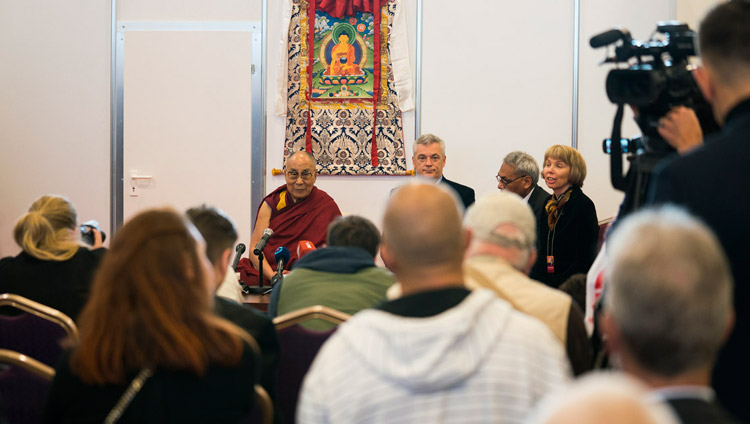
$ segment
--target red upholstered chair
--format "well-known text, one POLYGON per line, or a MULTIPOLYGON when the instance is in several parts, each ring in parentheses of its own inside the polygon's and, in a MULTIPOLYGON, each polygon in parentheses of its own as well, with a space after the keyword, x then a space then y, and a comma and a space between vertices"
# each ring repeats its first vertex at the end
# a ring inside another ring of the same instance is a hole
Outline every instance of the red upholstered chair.
POLYGON ((12 306, 25 312, 20 315, 12 316, 0 315, 0 349, 6 349, 19 352, 52 367, 56 366, 62 352, 61 342, 66 336, 74 340, 78 340, 78 331, 72 319, 66 315, 54 309, 15 294, 0 294, 0 306, 12 306))
POLYGON ((42 422, 42 414, 51 382, 55 372, 52 368, 32 358, 14 351, 0 349, 0 397, 3 403, 3 411, 8 424, 34 424, 42 422))
POLYGON ((336 324, 340 324, 348 319, 350 315, 322 306, 318 305, 305 308, 277 317, 273 320, 277 330, 281 351, 278 376, 278 393, 277 400, 284 422, 293 424, 296 420, 296 409, 300 389, 305 376, 321 346, 337 328, 322 332, 307 329, 297 324, 312 319, 322 319, 336 324))

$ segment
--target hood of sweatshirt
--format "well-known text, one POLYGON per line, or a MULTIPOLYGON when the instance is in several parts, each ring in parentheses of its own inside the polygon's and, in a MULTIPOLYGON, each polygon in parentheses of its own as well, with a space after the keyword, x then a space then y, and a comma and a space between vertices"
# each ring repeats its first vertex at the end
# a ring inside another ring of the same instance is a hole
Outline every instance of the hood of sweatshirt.
POLYGON ((365 250, 359 247, 347 246, 330 246, 318 249, 309 253, 301 258, 294 264, 293 269, 302 268, 318 271, 349 274, 355 273, 365 268, 375 267, 374 258, 365 250))
POLYGON ((398 316, 379 310, 363 310, 338 328, 338 333, 352 355, 356 355, 365 366, 391 380, 414 391, 443 390, 462 382, 482 365, 502 336, 504 327, 508 324, 512 310, 507 303, 498 299, 489 290, 479 289, 474 291, 458 305, 439 314, 428 318, 415 318, 398 316))

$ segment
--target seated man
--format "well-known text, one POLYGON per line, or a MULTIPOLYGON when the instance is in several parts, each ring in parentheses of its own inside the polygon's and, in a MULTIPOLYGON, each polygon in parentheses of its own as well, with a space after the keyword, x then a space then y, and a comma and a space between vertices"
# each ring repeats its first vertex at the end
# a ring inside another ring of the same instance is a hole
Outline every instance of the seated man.
MULTIPOLYGON (((316 175, 316 162, 312 155, 304 151, 298 151, 287 159, 285 169, 286 184, 279 187, 266 196, 259 207, 253 232, 250 243, 250 249, 253 249, 262 236, 265 229, 269 228, 274 232, 264 250, 263 275, 265 279, 270 281, 274 275, 276 266, 274 251, 281 246, 285 246, 290 250, 291 258, 285 269, 290 269, 297 259, 297 243, 302 240, 307 240, 318 246, 324 245, 327 226, 341 213, 335 201, 325 192, 315 187, 316 175)), ((262 267, 258 263, 258 258, 250 250, 249 262, 243 258, 238 269, 241 273, 241 280, 248 285, 258 285, 258 270, 262 267)))
MULTIPOLYGON (((280 289, 276 311, 280 315, 310 306, 323 305, 352 315, 362 309, 375 306, 384 300, 386 291, 394 282, 394 278, 390 271, 376 266, 374 262, 380 243, 380 235, 378 229, 367 219, 357 216, 348 216, 336 219, 328 228, 327 237, 328 246, 311 252, 297 262, 293 271, 284 278, 280 289)), ((334 324, 320 320, 313 320, 302 324, 308 328, 318 330, 326 330, 332 328, 334 324)), ((269 312, 274 308, 270 305, 269 312)))
POLYGON ((527 203, 531 206, 534 216, 539 216, 544 209, 547 199, 551 195, 538 185, 538 181, 540 174, 539 166, 532 156, 524 152, 519 151, 515 151, 506 155, 496 177, 498 182, 498 189, 512 192, 518 195, 527 203))
MULTIPOLYGON (((272 398, 276 399, 276 375, 279 358, 279 344, 274 326, 271 320, 256 310, 215 295, 214 301, 216 314, 236 324, 253 336, 261 349, 261 358, 262 370, 260 382, 272 398)), ((225 278, 233 252, 233 247, 237 237, 237 231, 231 219, 218 209, 204 206, 189 209, 186 214, 204 238, 206 243, 206 254, 214 269, 214 287, 218 288, 225 278)), ((232 275, 234 284, 238 284, 232 275)))
POLYGON ((631 215, 618 225, 608 242, 607 289, 605 293, 605 309, 601 324, 610 353, 623 370, 644 382, 652 391, 652 396, 671 405, 683 423, 736 423, 716 401, 714 391, 710 388, 711 372, 719 351, 731 332, 734 319, 732 303, 732 276, 728 261, 716 237, 705 225, 678 209, 669 208, 662 210, 646 210, 631 215))
POLYGON ((545 323, 565 348, 575 374, 579 375, 592 367, 591 351, 582 313, 569 295, 533 280, 527 276, 536 259, 536 221, 529 206, 514 194, 499 192, 484 196, 467 210, 464 221, 465 226, 472 231, 474 237, 464 264, 467 288, 483 287, 494 291, 498 296, 511 304, 516 310, 530 315, 545 323))
POLYGON ((418 176, 429 178, 449 186, 458 194, 463 204, 464 208, 468 208, 475 200, 475 193, 473 189, 467 186, 448 180, 443 174, 443 169, 446 163, 445 144, 443 140, 432 134, 421 134, 413 144, 413 164, 415 171, 418 176))
POLYGON ((385 212, 381 256, 401 283, 404 296, 374 309, 363 310, 341 325, 322 347, 305 379, 301 392, 297 422, 312 423, 395 422, 418 423, 453 422, 522 422, 532 407, 543 395, 567 381, 569 368, 561 345, 541 322, 517 311, 487 290, 468 291, 464 286, 462 264, 463 255, 472 235, 461 227, 459 199, 440 184, 408 184, 393 193, 385 212))

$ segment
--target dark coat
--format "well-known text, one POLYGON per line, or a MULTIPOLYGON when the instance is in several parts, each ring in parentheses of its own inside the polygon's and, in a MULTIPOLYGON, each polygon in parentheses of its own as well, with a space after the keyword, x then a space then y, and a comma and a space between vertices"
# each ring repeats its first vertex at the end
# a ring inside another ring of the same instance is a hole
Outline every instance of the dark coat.
POLYGON ((465 208, 467 208, 474 203, 475 199, 475 191, 471 188, 467 186, 448 180, 443 174, 441 182, 451 187, 459 196, 463 203, 465 208))
POLYGON ((577 273, 587 273, 596 256, 598 235, 599 230, 595 207, 592 201, 576 186, 574 186, 569 199, 561 209, 561 214, 553 231, 549 230, 546 213, 543 208, 537 219, 537 242, 538 258, 530 274, 530 278, 544 283, 556 289, 571 276, 577 273), (547 273, 547 255, 554 255, 554 273, 547 273))
POLYGON ((715 403, 696 398, 670 398, 667 401, 674 411, 682 424, 703 424, 707 423, 716 424, 732 424, 737 423, 725 410, 715 403))
MULTIPOLYGON (((14 293, 58 310, 75 320, 88 299, 91 285, 95 272, 107 249, 102 248, 93 250, 80 246, 74 256, 64 261, 42 260, 23 252, 15 257, 7 257, 0 260, 0 293, 14 293)), ((1 308, 2 314, 17 314, 18 310, 14 308, 1 308)))
POLYGON ((745 224, 750 212, 750 185, 746 181, 748 170, 747 159, 750 155, 750 98, 738 104, 727 116, 724 128, 706 139, 703 146, 665 165, 656 171, 653 180, 649 199, 651 204, 672 203, 686 207, 691 213, 699 217, 715 232, 729 259, 734 279, 734 305, 736 313, 735 329, 719 355, 712 380, 719 402, 742 422, 750 422, 750 405, 745 394, 750 376, 750 299, 750 225, 745 224))
POLYGON ((528 203, 532 209, 535 216, 539 216, 544 210, 547 200, 550 196, 550 194, 542 188, 537 184, 536 184, 529 198, 528 203))
POLYGON ((280 349, 276 331, 271 319, 252 308, 244 306, 232 301, 216 296, 215 301, 215 310, 216 314, 230 321, 250 334, 257 342, 261 350, 261 371, 259 382, 269 394, 276 405, 277 391, 277 377, 280 349))

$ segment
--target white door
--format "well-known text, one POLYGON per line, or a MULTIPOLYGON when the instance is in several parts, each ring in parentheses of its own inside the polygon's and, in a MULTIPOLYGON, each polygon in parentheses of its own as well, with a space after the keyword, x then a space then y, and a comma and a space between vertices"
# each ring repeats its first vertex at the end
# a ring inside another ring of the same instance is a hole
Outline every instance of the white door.
POLYGON ((162 30, 129 30, 125 25, 123 85, 123 216, 125 222, 136 213, 147 208, 169 206, 180 211, 204 203, 220 208, 233 218, 239 230, 240 241, 250 240, 251 222, 251 61, 252 31, 162 30))

